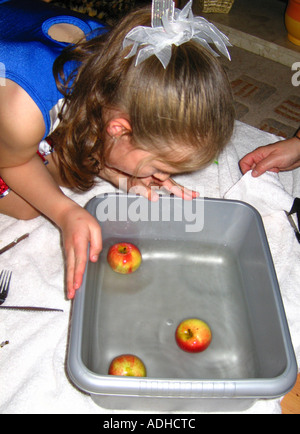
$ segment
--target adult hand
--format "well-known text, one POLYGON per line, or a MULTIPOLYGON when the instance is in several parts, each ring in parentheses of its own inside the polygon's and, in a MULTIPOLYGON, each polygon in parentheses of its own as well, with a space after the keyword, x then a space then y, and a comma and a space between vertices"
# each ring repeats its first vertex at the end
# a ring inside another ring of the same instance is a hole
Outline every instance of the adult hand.
POLYGON ((297 138, 293 138, 274 143, 269 145, 258 148, 241 159, 240 166, 242 173, 244 174, 251 170, 254 177, 257 177, 268 171, 279 173, 281 171, 288 171, 300 167, 300 140, 297 138))

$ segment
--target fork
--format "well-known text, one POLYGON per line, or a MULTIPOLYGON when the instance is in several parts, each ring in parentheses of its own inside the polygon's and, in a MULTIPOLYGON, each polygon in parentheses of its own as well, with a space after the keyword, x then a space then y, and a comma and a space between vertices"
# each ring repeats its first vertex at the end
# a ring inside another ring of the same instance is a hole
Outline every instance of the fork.
POLYGON ((7 297, 9 290, 11 279, 12 273, 11 271, 3 270, 2 270, 0 274, 0 305, 2 305, 5 301, 7 297))
POLYGON ((167 10, 168 10, 169 17, 170 15, 171 17, 174 13, 175 4, 173 0, 153 0, 152 3, 152 27, 159 27, 162 25, 161 21, 162 17, 167 10))

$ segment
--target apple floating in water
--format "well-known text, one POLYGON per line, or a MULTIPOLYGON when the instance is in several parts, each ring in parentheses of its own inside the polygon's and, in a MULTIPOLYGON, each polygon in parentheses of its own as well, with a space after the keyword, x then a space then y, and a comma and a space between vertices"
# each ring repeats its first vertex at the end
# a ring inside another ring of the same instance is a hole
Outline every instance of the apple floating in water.
POLYGON ((129 274, 135 272, 140 266, 142 261, 142 257, 140 251, 136 246, 131 243, 125 242, 120 242, 110 247, 107 257, 107 261, 113 270, 118 273, 125 274, 129 274))
POLYGON ((203 321, 199 319, 195 318, 190 318, 185 320, 180 323, 176 330, 175 336, 177 344, 182 350, 193 353, 202 352, 208 348, 212 340, 212 335, 210 327, 203 321))
POLYGON ((146 369, 144 364, 140 358, 134 355, 129 354, 125 354, 116 357, 112 361, 110 365, 108 373, 109 375, 126 376, 142 377, 146 377, 146 369))

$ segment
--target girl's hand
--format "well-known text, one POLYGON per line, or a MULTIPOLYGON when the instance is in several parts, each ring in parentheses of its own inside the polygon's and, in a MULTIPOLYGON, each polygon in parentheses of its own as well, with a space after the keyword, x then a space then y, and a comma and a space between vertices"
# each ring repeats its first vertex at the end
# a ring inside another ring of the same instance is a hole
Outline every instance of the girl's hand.
POLYGON ((240 162, 240 167, 243 174, 251 170, 254 177, 258 177, 267 171, 278 173, 281 171, 288 171, 300 167, 300 140, 296 138, 292 138, 262 147, 260 147, 245 156, 240 162))
POLYGON ((156 191, 161 188, 165 189, 176 196, 186 200, 191 200, 199 196, 199 193, 191 190, 177 183, 171 178, 162 181, 155 177, 151 176, 146 178, 136 178, 131 181, 130 191, 137 194, 140 194, 148 199, 152 201, 156 201, 159 197, 156 191))
POLYGON ((97 220, 86 211, 75 203, 68 211, 64 213, 60 226, 62 232, 66 258, 67 266, 66 272, 67 288, 67 295, 68 299, 73 299, 77 290, 81 286, 83 276, 88 258, 87 255, 88 246, 90 243, 89 260, 93 262, 96 262, 102 249, 102 242, 101 229, 97 220))
POLYGON ((129 176, 115 169, 110 168, 106 168, 100 172, 101 178, 105 179, 117 187, 121 189, 132 193, 139 194, 152 201, 156 201, 159 197, 156 191, 160 188, 164 188, 171 193, 186 200, 191 200, 199 196, 199 193, 186 188, 178 184, 170 177, 164 180, 162 180, 154 176, 151 176, 142 178, 129 176))

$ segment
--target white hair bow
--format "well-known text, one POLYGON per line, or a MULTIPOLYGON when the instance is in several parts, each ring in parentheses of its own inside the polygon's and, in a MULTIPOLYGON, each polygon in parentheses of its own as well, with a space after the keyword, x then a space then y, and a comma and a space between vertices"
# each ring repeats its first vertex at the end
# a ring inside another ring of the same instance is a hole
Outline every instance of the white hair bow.
POLYGON ((156 27, 148 27, 138 26, 131 30, 126 36, 123 43, 124 48, 130 45, 134 45, 126 58, 129 58, 135 55, 140 47, 142 47, 137 54, 135 65, 139 64, 154 54, 160 61, 165 69, 171 59, 172 51, 172 44, 178 46, 191 40, 195 41, 202 45, 216 56, 218 55, 209 44, 213 43, 221 53, 231 60, 227 47, 231 45, 228 38, 211 23, 202 17, 194 17, 192 10, 192 0, 190 0, 188 4, 181 10, 173 8, 173 11, 166 10, 162 17, 162 26, 156 27))

